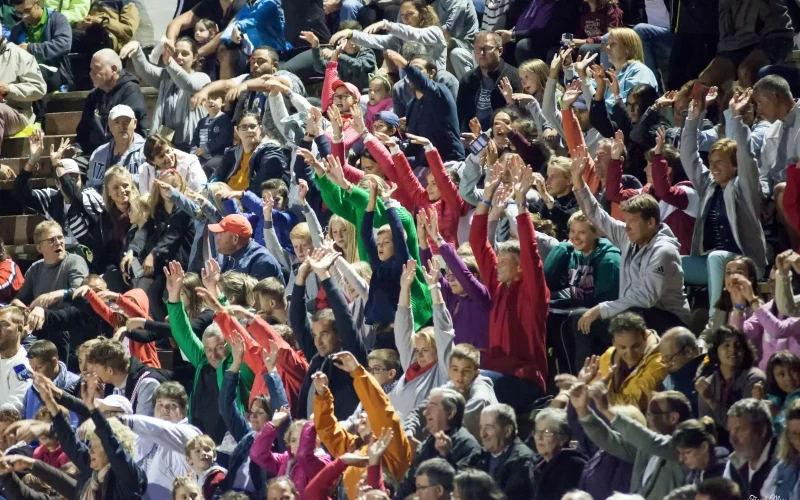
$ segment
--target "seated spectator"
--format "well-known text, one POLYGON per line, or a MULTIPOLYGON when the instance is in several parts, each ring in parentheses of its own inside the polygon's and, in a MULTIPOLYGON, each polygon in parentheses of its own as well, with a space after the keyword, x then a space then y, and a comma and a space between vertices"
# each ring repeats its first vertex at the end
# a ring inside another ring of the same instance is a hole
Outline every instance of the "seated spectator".
MULTIPOLYGON (((623 10, 612 0, 587 0, 582 3, 580 10, 580 16, 578 28, 574 34, 575 38, 567 41, 570 49, 579 51, 576 54, 584 59, 595 53, 600 54, 602 49, 601 41, 610 29, 623 26, 623 10)), ((645 51, 645 62, 649 53, 645 51)), ((650 4, 647 4, 646 9, 651 8, 650 4)), ((637 31, 641 38, 643 33, 637 31)), ((660 8, 656 3, 655 8, 660 8)))
POLYGON ((35 57, 4 37, 0 41, 0 95, 5 96, 0 104, 0 146, 4 137, 9 137, 17 134, 34 121, 32 103, 42 98, 46 93, 47 89, 35 57))
MULTIPOLYGON (((361 96, 359 88, 338 78, 338 58, 341 52, 338 48, 332 56, 326 68, 321 97, 321 111, 328 114, 333 132, 333 149, 341 144, 345 156, 359 139, 358 132, 354 127, 352 120, 342 120, 342 115, 349 115, 354 112, 355 106, 360 108, 361 96)), ((344 156, 340 156, 340 160, 344 161, 344 156)))
POLYGON ((710 334, 706 341, 708 345, 708 363, 704 365, 695 383, 698 396, 698 416, 711 416, 722 428, 728 427, 727 422, 728 409, 741 398, 751 396, 754 386, 759 383, 763 385, 766 379, 765 375, 757 366, 757 355, 751 342, 743 332, 733 327, 722 326, 710 334))
POLYGON ((118 2, 105 0, 92 0, 89 12, 85 17, 73 25, 72 52, 84 54, 92 54, 99 49, 110 49, 117 52, 134 37, 138 29, 140 21, 139 11, 134 1, 126 0, 118 2))
POLYGON ((0 306, 9 304, 17 294, 24 282, 24 275, 19 266, 8 253, 2 238, 0 238, 0 306))
POLYGON ((103 179, 103 192, 104 210, 100 217, 102 240, 101 255, 97 256, 95 265, 105 276, 105 280, 114 283, 115 278, 118 283, 111 286, 115 291, 120 291, 124 286, 118 284, 121 278, 119 269, 122 257, 127 245, 128 234, 131 228, 130 212, 132 207, 132 200, 139 197, 138 190, 129 171, 123 166, 117 165, 107 169, 103 179), (114 279, 110 276, 114 274, 114 279))
POLYGON ((147 163, 143 165, 142 172, 139 178, 139 191, 143 194, 148 194, 153 188, 153 179, 160 177, 163 172, 170 169, 176 169, 186 182, 186 188, 192 192, 199 193, 208 182, 206 174, 196 156, 185 152, 173 146, 171 142, 162 136, 155 134, 147 138, 142 149, 147 163))
POLYGON ((649 499, 663 498, 671 491, 685 482, 685 471, 681 463, 676 460, 668 460, 652 453, 654 448, 649 444, 655 436, 660 439, 673 433, 678 424, 691 416, 691 404, 682 394, 672 391, 653 394, 648 404, 648 414, 652 415, 647 421, 647 428, 623 413, 609 408, 605 386, 594 384, 591 389, 581 383, 570 390, 570 401, 576 412, 581 426, 588 438, 600 448, 613 453, 627 462, 633 463, 633 472, 631 478, 630 491, 644 496, 649 499), (609 421, 608 425, 589 406, 590 393, 597 410, 609 421))
POLYGON ((439 0, 433 3, 434 11, 439 19, 448 44, 448 59, 456 78, 461 78, 474 67, 475 61, 473 54, 473 47, 479 28, 478 14, 475 3, 470 0, 439 0))
POLYGON ((567 343, 564 347, 564 361, 568 367, 572 362, 575 372, 579 370, 586 358, 593 354, 602 354, 608 346, 608 342, 599 331, 585 335, 578 330, 577 321, 588 309, 604 301, 617 299, 619 291, 620 250, 605 238, 601 238, 596 228, 582 212, 578 211, 569 216, 569 241, 557 245, 550 251, 544 266, 548 288, 552 291, 550 306, 554 309, 568 310, 567 324, 561 323, 561 338, 567 343), (571 328, 571 334, 566 336, 562 334, 565 327, 571 328), (574 352, 574 356, 569 356, 569 352, 574 352))
POLYGON ((219 166, 222 160, 225 149, 233 144, 234 126, 231 119, 230 113, 223 110, 224 98, 224 93, 219 92, 209 95, 204 105, 207 115, 198 122, 192 137, 190 152, 199 158, 206 176, 211 175, 219 166))
POLYGON ((462 424, 465 406, 465 400, 459 393, 450 389, 436 388, 431 391, 426 411, 428 430, 431 434, 420 446, 396 494, 397 498, 404 498, 421 486, 443 486, 444 490, 439 489, 440 499, 446 498, 445 493, 452 491, 452 486, 436 482, 436 478, 426 477, 429 460, 435 459, 445 463, 442 457, 447 457, 447 467, 452 469, 449 462, 460 468, 468 467, 476 454, 480 453, 481 449, 477 441, 462 424), (424 479, 431 479, 426 485, 424 479))
POLYGON ((688 118, 681 138, 681 159, 687 174, 700 198, 700 208, 692 243, 692 255, 683 258, 687 284, 709 284, 709 304, 716 304, 721 294, 726 263, 737 255, 744 255, 754 260, 759 276, 763 275, 766 262, 766 245, 759 219, 761 200, 758 182, 758 169, 749 145, 749 129, 742 121, 741 114, 751 97, 751 91, 732 97, 730 105, 734 117, 732 125, 735 140, 721 139, 712 146, 709 157, 713 170, 709 170, 701 161, 697 148, 697 121, 702 110, 702 104, 694 99, 690 105, 688 118))
POLYGON ((41 6, 48 9, 57 10, 65 16, 68 22, 73 25, 82 20, 88 14, 90 5, 91 2, 84 0, 71 0, 67 2, 64 2, 52 0, 44 0, 41 6))
POLYGON ((212 180, 226 182, 230 188, 236 191, 250 190, 258 195, 261 184, 268 179, 281 179, 285 182, 289 181, 289 175, 284 157, 279 145, 274 140, 268 139, 262 140, 262 129, 257 115, 250 113, 245 113, 239 121, 237 127, 237 134, 241 144, 227 149, 218 170, 213 173, 212 180))
POLYGON ((503 404, 492 404, 484 407, 480 414, 480 437, 483 449, 470 460, 469 467, 489 473, 507 498, 534 498, 536 461, 532 450, 519 439, 516 414, 510 406, 503 404))
POLYGON ((777 352, 770 357, 764 371, 767 377, 767 381, 762 391, 760 386, 756 386, 752 396, 758 399, 766 399, 770 404, 770 411, 774 415, 773 424, 776 433, 784 430, 786 423, 786 413, 792 406, 794 401, 800 396, 800 358, 785 349, 777 352))
POLYGON ((570 163, 568 159, 563 157, 552 157, 547 163, 547 180, 540 174, 534 176, 534 183, 540 200, 530 204, 530 210, 535 213, 539 213, 541 217, 554 223, 556 232, 555 237, 560 241, 567 240, 569 232, 569 219, 571 215, 578 211, 577 202, 573 193, 570 175, 570 163))
MULTIPOLYGON (((347 40, 344 47, 341 51, 328 47, 321 48, 319 39, 313 32, 307 31, 300 34, 301 38, 311 46, 311 53, 314 70, 320 74, 327 75, 327 69, 332 62, 336 62, 338 79, 353 85, 358 89, 372 88, 370 75, 376 70, 375 52, 369 48, 359 46, 351 40, 347 40)), ((357 21, 349 20, 342 20, 338 27, 340 31, 345 30, 362 31, 362 27, 357 21)))
POLYGON ((203 498, 204 493, 200 486, 190 477, 182 476, 175 479, 172 486, 172 495, 176 500, 193 499, 203 498))
MULTIPOLYGON (((398 80, 392 87, 393 112, 399 117, 405 117, 407 112, 408 104, 414 100, 415 96, 415 91, 410 87, 407 74, 405 77, 398 80)), ((425 71, 433 81, 442 85, 449 90, 454 102, 458 94, 459 80, 445 69, 432 68, 425 71)), ((428 51, 425 46, 417 42, 408 42, 401 47, 400 54, 408 61, 414 61, 415 59, 428 58, 428 51)))
POLYGON ((217 234, 216 239, 217 250, 223 257, 221 267, 222 272, 233 270, 253 276, 258 280, 274 276, 283 282, 283 277, 279 265, 275 259, 264 247, 253 241, 253 233, 251 225, 242 215, 235 214, 224 217, 218 224, 209 224, 209 231, 217 234))
POLYGON ((446 460, 442 458, 432 458, 421 463, 414 478, 415 480, 416 489, 426 492, 431 500, 445 500, 453 497, 454 485, 455 470, 451 464, 446 460))
MULTIPOLYGON (((65 362, 59 360, 56 345, 47 340, 38 340, 27 350, 27 357, 32 370, 45 376, 54 382, 56 387, 63 390, 70 388, 79 381, 80 377, 68 371, 65 362)), ((42 406, 42 399, 32 386, 25 395, 23 418, 32 420, 42 406)))
POLYGON ((692 405, 692 414, 695 418, 698 414, 698 396, 693 384, 697 373, 705 357, 694 333, 684 327, 676 327, 665 331, 659 343, 659 349, 662 361, 668 374, 663 382, 663 390, 673 390, 684 394, 692 405))
POLYGON ((633 310, 642 314, 647 324, 656 326, 661 332, 671 327, 689 324, 689 307, 683 289, 683 278, 677 241, 668 227, 661 222, 657 201, 649 195, 639 195, 621 204, 625 222, 616 221, 606 212, 601 210, 598 202, 591 193, 584 181, 583 173, 587 159, 585 151, 580 149, 571 167, 573 184, 580 209, 599 230, 621 251, 620 284, 621 295, 617 300, 604 302, 587 311, 578 323, 581 331, 588 332, 592 323, 601 318, 606 319, 626 310, 633 310), (637 249, 648 246, 650 251, 639 253, 637 249))
POLYGON ((45 79, 48 94, 57 91, 63 86, 72 87, 73 78, 69 55, 72 44, 72 31, 70 27, 70 22, 60 9, 54 8, 45 8, 40 0, 14 0, 15 7, 22 20, 11 28, 9 40, 35 57, 40 64, 40 68, 42 75, 45 79), (56 71, 50 69, 55 67, 56 71))
POLYGON ((533 498, 538 499, 560 499, 563 495, 577 486, 586 462, 586 457, 576 449, 569 447, 570 433, 566 411, 561 409, 545 408, 536 414, 534 437, 538 457, 534 464, 533 482, 535 486, 533 498))
POLYGON ((532 221, 528 214, 525 198, 533 183, 533 172, 523 165, 518 155, 508 162, 517 167, 521 175, 514 179, 514 194, 519 210, 517 218, 519 242, 505 242, 496 253, 488 239, 488 212, 502 176, 502 169, 494 168, 491 178, 484 184, 483 201, 476 207, 469 239, 479 267, 482 280, 492 296, 489 335, 489 350, 484 365, 486 369, 498 371, 501 375, 495 382, 495 390, 499 401, 512 405, 518 413, 529 411, 539 397, 544 393, 547 370, 546 335, 546 318, 549 300, 549 291, 546 286, 542 262, 539 255, 532 221))
POLYGON ((457 106, 459 127, 462 132, 470 131, 469 122, 473 117, 477 117, 483 130, 491 128, 492 111, 501 108, 505 105, 505 98, 499 88, 499 84, 504 78, 508 79, 514 92, 522 92, 519 74, 516 68, 505 63, 501 57, 503 50, 503 45, 498 33, 481 31, 475 38, 475 46, 474 53, 477 66, 460 78, 457 106))
POLYGON ((507 46, 506 61, 519 63, 534 58, 547 61, 551 58, 547 56, 554 51, 558 46, 563 33, 575 33, 579 27, 579 16, 581 0, 571 0, 553 5, 547 0, 533 0, 525 6, 515 6, 507 16, 507 24, 503 30, 496 30, 502 36, 502 43, 507 46), (523 8, 516 21, 514 17, 519 13, 519 7, 523 8))
POLYGON ((84 402, 85 407, 95 425, 95 429, 88 433, 88 445, 79 438, 55 402, 52 390, 48 385, 37 380, 37 387, 49 412, 53 415, 53 429, 66 454, 79 470, 74 496, 76 498, 96 498, 99 494, 100 498, 121 499, 143 495, 148 486, 148 479, 144 470, 133 460, 135 435, 117 420, 108 420, 95 405, 95 400, 89 395, 84 402))
MULTIPOLYGON (((60 468, 65 464, 71 462, 64 452, 56 437, 54 432, 50 429, 48 432, 39 434, 38 439, 40 444, 34 449, 33 455, 33 459, 38 460, 56 468, 60 468)), ((43 406, 38 409, 33 418, 34 420, 52 425, 52 418, 46 407, 43 406)), ((35 390, 32 386, 29 391, 35 390)))
POLYGON ((701 481, 714 477, 722 477, 728 462, 729 452, 726 448, 716 445, 717 441, 716 434, 716 425, 712 419, 707 417, 698 420, 692 419, 684 421, 678 425, 672 435, 672 440, 677 450, 678 456, 689 471, 686 477, 686 483, 698 485, 701 481))
POLYGON ((169 131, 173 134, 171 140, 177 148, 184 151, 188 150, 196 126, 205 115, 205 108, 190 109, 190 98, 211 81, 207 74, 194 70, 198 52, 196 43, 191 38, 181 37, 173 45, 166 44, 160 61, 161 65, 156 65, 147 60, 139 42, 134 41, 127 44, 120 50, 120 59, 130 58, 135 70, 147 84, 158 89, 158 98, 150 124, 151 133, 164 134, 169 131))
MULTIPOLYGON (((85 155, 90 155, 98 148, 112 139, 112 131, 109 126, 110 111, 118 105, 123 104, 133 110, 136 121, 135 132, 141 136, 145 135, 148 128, 147 109, 138 79, 132 74, 125 71, 118 55, 112 49, 104 49, 96 52, 91 60, 90 75, 95 88, 87 97, 81 118, 76 130, 76 142, 85 155)), ((136 10, 135 3, 131 2, 127 5, 136 10)), ((106 168, 114 165, 107 163, 106 168)))
MULTIPOLYGON (((108 169, 117 166, 125 168, 131 175, 135 185, 140 185, 140 170, 144 165, 146 160, 143 151, 145 139, 137 133, 138 123, 133 110, 128 105, 120 104, 111 109, 108 116, 108 128, 112 139, 107 143, 101 145, 91 153, 87 175, 87 186, 103 191, 105 174, 108 169)), ((142 194, 148 194, 145 190, 142 194)))
MULTIPOLYGON (((25 315, 21 308, 14 306, 7 306, 0 309, 0 380, 2 380, 0 387, 0 410, 13 410, 21 414, 25 408, 26 395, 31 386, 31 379, 20 375, 30 369, 26 351, 20 343, 25 331, 25 315)), ((11 446, 15 443, 7 443, 11 446)))
POLYGON ((769 412, 766 403, 750 398, 745 398, 735 402, 726 412, 727 428, 730 435, 730 440, 733 450, 724 473, 723 477, 732 480, 738 485, 743 498, 753 495, 759 496, 769 476, 779 461, 778 454, 778 436, 774 435, 769 412))
POLYGON ((765 9, 761 16, 744 16, 739 18, 739 22, 730 22, 740 16, 736 7, 723 2, 718 8, 719 24, 719 36, 716 56, 700 74, 699 81, 708 86, 718 86, 729 80, 738 80, 743 87, 750 87, 756 82, 759 69, 770 64, 780 64, 792 50, 792 24, 785 5, 778 4, 774 5, 762 0, 750 5, 754 8, 765 9))
POLYGON ((786 428, 778 439, 778 446, 777 457, 779 461, 777 466, 773 468, 761 489, 762 494, 779 496, 786 495, 784 498, 799 494, 797 475, 798 459, 800 455, 800 448, 795 440, 791 438, 800 426, 800 404, 796 400, 786 413, 786 428))

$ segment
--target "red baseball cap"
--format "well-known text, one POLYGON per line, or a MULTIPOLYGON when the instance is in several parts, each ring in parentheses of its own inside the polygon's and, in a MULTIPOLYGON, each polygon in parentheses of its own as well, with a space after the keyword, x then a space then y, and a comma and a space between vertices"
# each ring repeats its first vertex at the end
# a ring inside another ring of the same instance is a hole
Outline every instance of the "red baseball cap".
POLYGON ((355 104, 359 103, 361 99, 361 94, 357 87, 354 84, 340 80, 333 81, 332 87, 331 87, 333 91, 340 87, 345 87, 349 93, 353 95, 355 99, 355 104))
POLYGON ((214 233, 229 232, 237 235, 241 237, 249 238, 252 237, 253 232, 252 227, 248 220, 243 215, 237 214, 233 214, 225 217, 221 220, 219 224, 208 224, 208 230, 214 233))

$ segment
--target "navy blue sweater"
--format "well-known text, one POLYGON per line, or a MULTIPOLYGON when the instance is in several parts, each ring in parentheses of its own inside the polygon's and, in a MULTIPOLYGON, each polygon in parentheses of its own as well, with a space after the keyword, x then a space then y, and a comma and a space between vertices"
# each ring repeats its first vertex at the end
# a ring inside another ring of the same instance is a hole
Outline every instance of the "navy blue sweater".
MULTIPOLYGON (((408 104, 406 113, 408 133, 429 138, 440 154, 443 161, 459 161, 464 159, 465 153, 460 137, 459 125, 456 104, 451 93, 447 87, 440 83, 431 80, 417 68, 409 65, 405 69, 409 82, 417 89, 423 92, 423 97, 412 99, 408 104)), ((405 155, 417 158, 417 166, 425 163, 425 155, 421 146, 411 145, 405 155)))
POLYGON ((391 229, 394 248, 394 255, 385 261, 380 260, 375 236, 373 231, 374 211, 367 211, 363 219, 361 228, 362 238, 372 269, 372 276, 370 280, 369 295, 365 310, 365 323, 370 324, 383 324, 387 325, 393 323, 398 304, 400 289, 400 283, 404 264, 411 258, 405 239, 405 233, 395 207, 393 207, 386 210, 386 218, 391 229))

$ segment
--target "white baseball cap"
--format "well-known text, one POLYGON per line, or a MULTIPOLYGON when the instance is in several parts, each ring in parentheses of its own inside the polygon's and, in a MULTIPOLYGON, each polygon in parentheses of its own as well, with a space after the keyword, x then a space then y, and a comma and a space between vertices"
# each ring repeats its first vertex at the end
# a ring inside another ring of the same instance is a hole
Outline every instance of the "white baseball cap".
POLYGON ((109 120, 114 120, 120 117, 127 117, 131 119, 135 119, 135 114, 131 107, 123 104, 119 104, 112 108, 109 114, 109 120))
POLYGON ((63 158, 61 161, 61 165, 64 170, 64 174, 81 174, 81 171, 77 162, 70 158, 63 158))
POLYGON ((111 408, 115 408, 129 415, 134 414, 131 402, 126 398, 123 395, 110 395, 104 398, 95 398, 95 406, 103 405, 111 408))

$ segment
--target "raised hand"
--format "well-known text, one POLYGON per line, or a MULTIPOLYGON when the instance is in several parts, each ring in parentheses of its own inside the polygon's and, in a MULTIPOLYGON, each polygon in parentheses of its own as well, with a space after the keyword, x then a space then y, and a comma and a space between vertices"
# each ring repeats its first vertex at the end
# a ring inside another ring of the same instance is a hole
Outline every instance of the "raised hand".
POLYGON ((427 269, 424 267, 422 268, 423 274, 427 283, 429 286, 438 284, 441 277, 441 267, 439 262, 437 258, 433 258, 428 261, 427 269))
POLYGON ((586 70, 597 57, 599 53, 593 53, 592 55, 584 59, 580 55, 574 64, 573 67, 575 71, 581 79, 586 78, 586 70))
POLYGON ((268 339, 269 350, 265 349, 262 349, 262 358, 264 362, 266 368, 268 372, 272 372, 276 369, 278 362, 279 352, 279 348, 274 340, 268 339))
POLYGON ((232 360, 232 366, 240 367, 244 357, 245 348, 245 344, 244 340, 242 336, 238 331, 234 331, 229 342, 231 350, 232 360))
MULTIPOLYGON (((599 381, 592 383, 589 387, 589 395, 594 403, 598 411, 605 415, 608 414, 610 406, 608 396, 608 392, 607 383, 603 381, 599 381)), ((610 369, 610 373, 613 373, 614 369, 610 369)))
POLYGON ((350 111, 352 119, 351 124, 353 128, 359 135, 363 134, 366 130, 366 125, 364 119, 363 112, 360 105, 354 105, 350 111))
POLYGON ((444 457, 448 456, 452 450, 453 444, 452 439, 443 431, 439 431, 434 435, 435 439, 435 448, 443 458, 444 457))
POLYGON ((420 210, 416 215, 416 219, 417 239, 420 246, 426 249, 428 248, 427 243, 427 238, 428 236, 426 228, 425 219, 426 215, 424 210, 420 210))
MULTIPOLYGON (((130 57, 138 50, 140 46, 140 42, 136 41, 137 40, 132 40, 127 43, 120 49, 119 56, 122 60, 126 59, 130 57)), ((164 44, 165 51, 168 44, 164 44)))
POLYGON ((381 432, 380 437, 376 438, 374 437, 367 449, 369 460, 369 465, 378 465, 380 464, 385 453, 394 436, 394 433, 391 427, 384 427, 381 432))
POLYGON ((221 269, 218 261, 210 257, 205 263, 203 269, 201 269, 201 280, 203 285, 208 291, 216 296, 219 295, 219 283, 221 276, 221 269))
POLYGON ((175 303, 182 301, 180 295, 185 279, 185 274, 179 261, 171 261, 168 265, 163 268, 164 273, 167 279, 166 287, 168 292, 168 301, 175 303))
POLYGON ((286 420, 287 421, 290 417, 290 411, 288 407, 285 406, 274 412, 271 421, 272 425, 277 428, 280 428, 286 420))
POLYGON ((505 99, 508 105, 513 105, 514 101, 513 97, 514 93, 510 81, 507 77, 503 77, 498 84, 498 88, 505 99))
POLYGON ((344 39, 348 39, 352 37, 352 30, 347 29, 338 32, 332 35, 328 43, 334 46, 338 44, 338 41, 344 39))
POLYGON ((700 397, 706 400, 712 400, 713 396, 711 388, 711 383, 709 379, 711 377, 701 377, 703 376, 697 378, 695 382, 695 389, 700 397))
MULTIPOLYGON (((558 79, 564 62, 565 51, 561 51, 556 53, 551 61, 549 72, 549 77, 554 79, 558 79)), ((569 52, 569 49, 565 50, 569 52)))
POLYGON ((331 357, 335 366, 343 370, 348 373, 352 372, 358 368, 359 364, 354 355, 347 351, 343 351, 333 354, 331 357))
POLYGON ((588 412, 588 408, 589 394, 588 387, 584 382, 579 382, 571 387, 570 392, 570 402, 576 410, 579 416, 584 415, 588 412))
POLYGON ((415 279, 417 267, 417 261, 409 259, 406 263, 403 268, 403 270, 400 281, 401 285, 401 289, 409 290, 411 286, 415 279))
POLYGON ((595 96, 604 96, 605 92, 606 84, 607 80, 605 78, 605 68, 600 64, 593 64, 590 68, 596 85, 596 89, 595 96))
POLYGON ((346 186, 347 182, 344 176, 343 168, 339 159, 332 155, 328 155, 324 162, 329 178, 340 187, 346 186))
POLYGON ((698 120, 704 110, 704 105, 699 101, 695 99, 691 99, 687 113, 687 118, 690 120, 698 120))
POLYGON ((320 44, 318 37, 311 31, 301 31, 299 37, 303 40, 307 42, 312 48, 318 48, 320 44))
POLYGON ((710 87, 706 95, 705 100, 705 105, 708 106, 715 102, 719 95, 718 91, 718 87, 714 86, 713 86, 711 87, 710 87))
POLYGON ((30 159, 35 164, 41 157, 44 151, 44 132, 40 128, 36 128, 33 132, 28 138, 30 159))
POLYGON ((297 148, 297 154, 302 157, 305 163, 314 168, 315 172, 317 176, 321 177, 327 174, 327 170, 323 162, 316 158, 316 156, 310 151, 304 148, 297 148))
POLYGON ((399 53, 393 50, 389 49, 384 51, 384 55, 385 59, 387 59, 398 68, 400 69, 404 68, 408 66, 408 61, 399 53))
POLYGON ((369 34, 376 34, 382 31, 386 31, 388 28, 386 20, 382 20, 372 24, 364 29, 362 33, 369 34))
POLYGON ((587 384, 595 379, 599 371, 599 356, 593 355, 585 359, 584 365, 579 372, 577 376, 580 382, 587 384))
POLYGON ((666 133, 665 129, 662 125, 656 132, 656 143, 654 151, 654 154, 658 156, 662 156, 664 155, 666 139, 666 133))
POLYGON ((614 140, 611 147, 611 156, 612 160, 622 160, 625 153, 625 138, 623 130, 617 130, 615 133, 614 140))
POLYGON ((469 128, 471 132, 476 138, 482 134, 482 129, 480 123, 480 122, 477 117, 473 117, 469 122, 469 128))
POLYGON ((334 138, 338 138, 341 137, 344 124, 343 119, 340 111, 336 105, 330 105, 327 110, 328 118, 331 124, 333 132, 334 138))
POLYGON ((420 145, 424 147, 431 144, 431 142, 428 138, 421 136, 410 134, 406 134, 406 135, 410 140, 412 144, 420 145))
POLYGON ((322 372, 317 372, 312 375, 312 381, 317 395, 322 396, 326 394, 329 390, 328 378, 326 374, 322 372))
POLYGON ((426 211, 424 220, 427 233, 429 234, 434 241, 438 240, 440 236, 438 221, 438 213, 435 208, 431 207, 426 211))
POLYGON ((566 90, 562 96, 562 109, 570 109, 581 95, 582 91, 581 82, 578 80, 574 80, 568 85, 566 90))
POLYGON ((584 183, 583 178, 584 172, 589 160, 587 151, 584 145, 579 145, 571 152, 572 162, 570 166, 570 172, 573 182, 573 186, 577 189, 583 187, 584 183))
POLYGON ((515 200, 518 205, 522 205, 525 203, 527 194, 533 185, 534 179, 534 174, 532 170, 528 165, 522 169, 522 173, 515 185, 514 192, 515 200))
POLYGON ((753 93, 752 88, 748 88, 743 92, 734 94, 729 103, 729 106, 734 116, 739 116, 743 114, 747 108, 747 107, 750 102, 753 93))
POLYGON ((502 176, 505 169, 499 161, 494 161, 493 167, 484 184, 483 198, 488 201, 491 201, 496 190, 501 182, 502 176))
POLYGON ((754 399, 762 400, 766 399, 766 394, 763 382, 756 382, 753 386, 750 397, 754 399))
POLYGON ((618 77, 615 70, 610 69, 605 72, 605 76, 606 74, 605 82, 612 94, 616 97, 620 97, 620 86, 618 77))
POLYGON ((678 91, 673 90, 667 92, 656 100, 655 104, 658 109, 660 109, 674 106, 674 101, 678 91))

